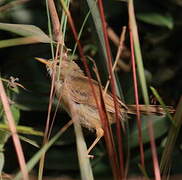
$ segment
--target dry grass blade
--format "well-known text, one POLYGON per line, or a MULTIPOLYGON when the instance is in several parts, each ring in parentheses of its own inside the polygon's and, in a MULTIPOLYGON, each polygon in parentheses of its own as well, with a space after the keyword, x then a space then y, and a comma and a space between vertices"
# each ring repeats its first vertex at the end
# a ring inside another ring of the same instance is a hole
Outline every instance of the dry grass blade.
POLYGON ((4 48, 17 46, 22 45, 33 44, 40 43, 41 41, 41 39, 37 36, 38 37, 34 36, 30 36, 32 37, 24 37, 11 39, 5 40, 1 40, 0 43, 0 48, 4 48))
POLYGON ((169 132, 167 140, 164 151, 163 152, 160 165, 161 171, 163 175, 166 175, 167 171, 168 172, 171 162, 171 158, 174 147, 174 146, 176 142, 177 137, 182 124, 182 109, 181 111, 182 103, 182 97, 181 97, 177 107, 176 112, 174 116, 173 120, 175 124, 175 126, 172 124, 171 128, 169 132))

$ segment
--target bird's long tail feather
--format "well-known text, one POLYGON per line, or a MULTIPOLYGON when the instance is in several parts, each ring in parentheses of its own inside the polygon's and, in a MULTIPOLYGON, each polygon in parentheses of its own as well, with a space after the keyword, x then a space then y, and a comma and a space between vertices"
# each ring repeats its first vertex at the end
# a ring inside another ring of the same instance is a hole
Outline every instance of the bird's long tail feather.
MULTIPOLYGON (((140 113, 145 114, 159 114, 163 115, 166 114, 166 110, 167 109, 168 112, 170 113, 174 113, 175 110, 174 109, 172 106, 168 106, 164 109, 159 105, 139 105, 139 107, 140 113)), ((126 105, 128 106, 128 110, 127 113, 130 114, 136 114, 136 105, 126 105)))

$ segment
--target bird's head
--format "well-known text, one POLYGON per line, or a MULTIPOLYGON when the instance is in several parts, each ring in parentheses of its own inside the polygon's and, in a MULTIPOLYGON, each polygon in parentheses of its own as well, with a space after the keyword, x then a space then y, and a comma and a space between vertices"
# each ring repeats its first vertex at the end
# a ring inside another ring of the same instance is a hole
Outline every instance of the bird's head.
POLYGON ((41 58, 35 58, 35 59, 44 64, 45 64, 50 75, 52 75, 53 72, 55 72, 55 74, 60 74, 60 77, 63 78, 64 78, 69 75, 84 75, 83 71, 80 68, 74 61, 66 60, 64 60, 64 59, 60 61, 58 60, 48 60, 41 58))

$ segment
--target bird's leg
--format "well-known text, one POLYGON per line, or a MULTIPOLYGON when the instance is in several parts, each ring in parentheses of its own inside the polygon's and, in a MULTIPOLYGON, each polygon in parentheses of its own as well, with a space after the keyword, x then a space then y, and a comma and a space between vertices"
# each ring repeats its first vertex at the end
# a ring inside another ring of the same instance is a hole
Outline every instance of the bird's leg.
MULTIPOLYGON (((100 128, 96 128, 96 135, 97 137, 96 138, 90 147, 89 147, 87 151, 88 155, 90 152, 98 142, 104 134, 104 133, 103 129, 99 127, 100 128)), ((91 155, 91 157, 92 157, 92 156, 91 155)))

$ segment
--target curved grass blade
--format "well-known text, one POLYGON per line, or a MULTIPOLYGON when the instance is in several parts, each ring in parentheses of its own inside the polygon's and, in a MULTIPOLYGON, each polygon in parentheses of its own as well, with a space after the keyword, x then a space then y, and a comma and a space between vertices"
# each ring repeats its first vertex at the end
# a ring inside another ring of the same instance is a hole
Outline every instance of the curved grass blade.
POLYGON ((39 28, 33 25, 17 24, 0 23, 0 30, 3 30, 15 33, 22 36, 29 37, 37 37, 37 41, 38 39, 39 41, 44 43, 48 43, 50 42, 50 38, 39 28))
POLYGON ((164 102, 157 91, 154 87, 150 87, 151 90, 154 95, 159 102, 162 107, 165 111, 168 117, 171 121, 173 125, 175 125, 175 121, 174 123, 173 118, 169 112, 169 111, 164 102))

